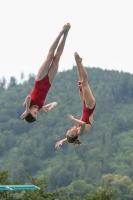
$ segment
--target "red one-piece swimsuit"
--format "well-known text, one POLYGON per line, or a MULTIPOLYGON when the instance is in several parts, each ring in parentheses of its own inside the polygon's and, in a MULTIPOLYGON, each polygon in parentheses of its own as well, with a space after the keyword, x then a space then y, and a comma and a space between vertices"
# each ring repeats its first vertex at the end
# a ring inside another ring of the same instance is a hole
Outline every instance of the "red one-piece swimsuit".
POLYGON ((38 110, 42 108, 44 104, 44 102, 46 98, 48 92, 51 86, 51 84, 50 84, 48 75, 46 75, 43 79, 39 81, 35 81, 34 86, 31 92, 30 93, 31 100, 30 103, 30 108, 33 105, 37 105, 39 106, 38 110))
POLYGON ((96 106, 96 102, 93 108, 91 109, 86 107, 85 102, 83 102, 83 105, 82 114, 80 118, 80 120, 85 122, 86 124, 90 124, 91 126, 90 120, 89 122, 89 118, 92 114, 93 113, 96 106))
MULTIPOLYGON (((93 108, 91 109, 86 107, 86 105, 84 101, 83 103, 82 113, 80 119, 80 120, 85 122, 86 124, 90 124, 91 125, 90 121, 89 120, 90 117, 94 111, 94 110, 96 106, 96 102, 93 108)), ((79 90, 82 91, 82 88, 80 87, 81 81, 79 81, 78 84, 79 90)), ((80 126, 79 124, 78 126, 80 126)))

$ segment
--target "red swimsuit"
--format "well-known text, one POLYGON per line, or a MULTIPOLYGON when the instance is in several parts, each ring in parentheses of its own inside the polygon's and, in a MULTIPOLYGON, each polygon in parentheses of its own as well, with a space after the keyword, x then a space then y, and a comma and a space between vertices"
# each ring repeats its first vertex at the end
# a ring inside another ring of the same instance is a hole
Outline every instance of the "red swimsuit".
POLYGON ((90 124, 91 126, 90 120, 89 122, 89 118, 94 111, 94 110, 96 106, 96 102, 93 108, 91 109, 86 107, 85 102, 83 104, 82 114, 80 118, 80 120, 85 122, 86 124, 90 124))
POLYGON ((37 105, 39 106, 38 110, 42 108, 44 104, 44 102, 46 98, 46 96, 51 86, 51 84, 50 84, 48 75, 46 75, 43 79, 39 81, 35 81, 34 86, 34 87, 30 93, 31 100, 30 103, 30 108, 33 105, 37 105))
MULTIPOLYGON (((89 122, 89 118, 92 114, 93 113, 96 106, 96 102, 93 108, 91 109, 86 107, 85 102, 84 100, 83 105, 82 114, 80 118, 80 120, 85 122, 86 124, 90 124, 91 126, 90 120, 89 122)), ((82 91, 82 87, 80 87, 81 81, 79 81, 78 84, 79 90, 82 91)), ((78 126, 80 126, 79 124, 78 126)))

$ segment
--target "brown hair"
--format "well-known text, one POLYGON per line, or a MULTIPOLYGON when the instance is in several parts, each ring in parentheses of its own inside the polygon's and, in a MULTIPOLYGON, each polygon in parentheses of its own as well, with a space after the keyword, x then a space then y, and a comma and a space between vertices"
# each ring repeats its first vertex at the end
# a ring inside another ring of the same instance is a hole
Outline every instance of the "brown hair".
POLYGON ((47 124, 45 122, 38 120, 37 119, 33 117, 31 113, 28 113, 28 114, 23 120, 27 121, 29 123, 35 122, 33 121, 39 122, 43 124, 47 124))
POLYGON ((31 115, 33 114, 29 113, 27 113, 29 114, 24 118, 28 123, 32 123, 33 122, 37 120, 31 115))
POLYGON ((73 143, 73 145, 78 145, 82 144, 82 142, 78 140, 78 136, 71 137, 67 135, 67 140, 69 143, 73 143))

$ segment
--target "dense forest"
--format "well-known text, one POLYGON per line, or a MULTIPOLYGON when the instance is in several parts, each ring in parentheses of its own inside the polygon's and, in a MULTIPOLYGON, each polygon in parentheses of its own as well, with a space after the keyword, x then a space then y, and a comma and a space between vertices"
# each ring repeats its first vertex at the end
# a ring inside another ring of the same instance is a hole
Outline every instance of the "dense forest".
POLYGON ((89 132, 79 139, 84 143, 80 146, 74 146, 65 142, 61 148, 55 149, 55 144, 58 140, 63 139, 68 128, 75 124, 67 118, 66 114, 71 114, 77 118, 80 117, 82 106, 79 97, 77 83, 78 80, 76 67, 72 67, 74 69, 61 72, 59 72, 55 80, 47 97, 45 104, 55 101, 59 104, 55 109, 48 113, 40 114, 38 118, 47 124, 36 123, 29 124, 19 119, 24 110, 23 103, 24 99, 28 95, 32 88, 34 83, 34 75, 30 74, 29 79, 25 81, 21 75, 21 83, 18 84, 15 77, 11 77, 7 87, 5 79, 0 80, 0 156, 0 170, 9 170, 10 178, 12 180, 20 176, 23 184, 27 183, 25 172, 32 176, 36 176, 40 177, 44 175, 48 178, 48 190, 54 190, 58 188, 67 188, 66 195, 79 195, 83 190, 91 193, 94 189, 106 186, 109 189, 118 188, 119 191, 116 197, 121 199, 124 195, 124 200, 133 199, 133 74, 115 71, 103 70, 99 68, 86 67, 89 77, 89 84, 96 100, 97 104, 94 114, 93 126, 89 132))

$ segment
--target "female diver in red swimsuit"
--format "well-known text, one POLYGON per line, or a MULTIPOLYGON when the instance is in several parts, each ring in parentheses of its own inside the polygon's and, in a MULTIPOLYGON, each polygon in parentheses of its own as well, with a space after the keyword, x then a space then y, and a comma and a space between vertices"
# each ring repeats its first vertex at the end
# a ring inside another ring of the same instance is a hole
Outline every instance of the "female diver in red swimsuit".
POLYGON ((82 64, 82 57, 81 59, 77 52, 74 53, 76 54, 74 54, 78 72, 79 80, 78 84, 80 97, 83 105, 82 114, 80 118, 80 120, 75 118, 71 115, 68 114, 67 116, 73 121, 77 123, 78 125, 77 127, 75 126, 71 128, 67 131, 66 138, 57 142, 55 146, 55 148, 57 148, 63 144, 65 142, 73 143, 74 145, 77 144, 83 144, 78 140, 78 136, 82 135, 89 131, 89 130, 91 127, 93 120, 93 113, 96 106, 96 102, 93 96, 90 88, 88 84, 88 76, 86 71, 82 64))
POLYGON ((26 111, 21 115, 21 119, 23 119, 30 123, 37 121, 38 111, 48 112, 54 108, 57 104, 56 102, 53 102, 44 106, 43 105, 46 98, 48 92, 50 88, 57 73, 58 69, 59 61, 64 48, 65 43, 68 32, 70 28, 71 27, 69 23, 65 24, 62 29, 52 45, 50 49, 46 59, 40 68, 35 79, 34 88, 26 98, 23 105, 26 109, 26 111), (63 37, 59 45, 59 42, 62 36, 64 36, 63 37), (56 55, 55 53, 56 47, 57 48, 56 55))

